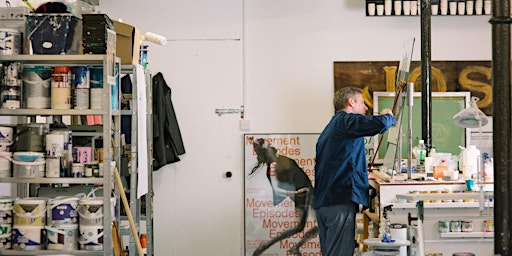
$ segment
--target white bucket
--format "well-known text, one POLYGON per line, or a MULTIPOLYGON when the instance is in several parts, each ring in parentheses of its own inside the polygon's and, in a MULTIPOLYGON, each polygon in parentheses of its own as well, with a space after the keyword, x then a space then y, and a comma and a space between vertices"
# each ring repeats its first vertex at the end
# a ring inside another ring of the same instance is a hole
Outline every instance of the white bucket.
POLYGON ((0 177, 11 177, 12 173, 11 172, 11 163, 10 159, 12 159, 12 152, 0 152, 0 177))
POLYGON ((61 158, 59 157, 48 157, 46 158, 45 175, 47 177, 56 178, 60 177, 60 164, 61 158))
POLYGON ((39 250, 43 249, 42 237, 43 235, 43 226, 13 226, 12 245, 13 249, 18 250, 39 250))
POLYGON ((18 31, 13 29, 5 28, 0 28, 0 55, 6 55, 21 54, 22 37, 21 33, 18 31))
POLYGON ((79 197, 57 197, 48 201, 48 205, 47 224, 52 226, 69 225, 74 225, 78 224, 78 205, 79 197))
POLYGON ((24 178, 29 178, 44 177, 45 173, 45 159, 41 159, 35 162, 24 162, 13 160, 13 177, 24 178))
POLYGON ((46 135, 46 143, 45 141, 46 147, 46 156, 61 156, 65 153, 64 151, 65 143, 68 143, 66 135, 62 133, 56 133, 52 132, 46 135))
POLYGON ((98 251, 103 250, 103 226, 86 226, 80 225, 79 228, 80 233, 80 237, 78 241, 80 250, 98 251))
POLYGON ((103 197, 97 197, 95 198, 84 198, 79 201, 79 220, 80 226, 92 226, 103 225, 103 197))
POLYGON ((0 145, 4 145, 9 146, 13 144, 14 140, 14 129, 11 127, 6 127, 0 126, 0 145))
POLYGON ((13 208, 14 218, 14 226, 36 226, 41 228, 45 225, 46 221, 45 217, 46 215, 46 199, 40 198, 25 198, 21 199, 15 199, 13 208))
POLYGON ((0 200, 0 224, 7 224, 11 225, 12 223, 12 212, 14 201, 16 199, 9 197, 1 197, 0 200))
POLYGON ((15 152, 13 155, 13 159, 17 161, 24 162, 34 162, 44 158, 44 153, 36 152, 15 152))
POLYGON ((47 248, 49 250, 55 250, 70 251, 78 249, 78 225, 73 225, 51 226, 46 226, 47 248))

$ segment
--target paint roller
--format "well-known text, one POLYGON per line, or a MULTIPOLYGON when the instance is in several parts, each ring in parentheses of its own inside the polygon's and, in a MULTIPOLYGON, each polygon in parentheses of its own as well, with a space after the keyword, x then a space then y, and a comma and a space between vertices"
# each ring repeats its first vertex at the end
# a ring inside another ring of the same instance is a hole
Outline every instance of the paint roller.
POLYGON ((150 32, 146 32, 141 38, 142 41, 146 41, 154 43, 160 45, 165 45, 167 41, 166 37, 150 32))

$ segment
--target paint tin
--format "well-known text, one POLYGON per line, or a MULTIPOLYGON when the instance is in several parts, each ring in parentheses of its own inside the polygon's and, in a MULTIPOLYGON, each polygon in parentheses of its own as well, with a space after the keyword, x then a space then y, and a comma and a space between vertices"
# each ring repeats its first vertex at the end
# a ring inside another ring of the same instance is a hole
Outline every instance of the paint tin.
POLYGON ((461 221, 457 220, 453 220, 451 221, 450 222, 450 231, 453 232, 461 232, 462 230, 462 226, 460 225, 462 225, 461 221))
POLYGON ((79 225, 80 237, 78 241, 79 243, 79 250, 98 251, 103 250, 103 226, 95 225, 97 226, 89 226, 79 225))
POLYGON ((12 158, 12 152, 4 152, 0 151, 0 177, 11 177, 12 174, 11 163, 10 159, 12 158))
POLYGON ((104 93, 104 89, 102 88, 91 88, 90 91, 90 109, 103 109, 104 93))
POLYGON ((462 221, 461 224, 461 231, 464 232, 473 232, 474 228, 473 223, 473 221, 462 221))
POLYGON ((46 175, 44 176, 52 178, 56 178, 60 177, 60 165, 61 157, 57 157, 51 156, 53 157, 46 157, 46 166, 45 171, 46 175))
POLYGON ((13 249, 18 250, 39 250, 43 249, 42 237, 43 235, 43 226, 13 226, 12 245, 13 249))
POLYGON ((25 66, 23 69, 23 107, 30 109, 50 109, 50 88, 52 72, 52 68, 48 67, 40 66, 25 66))
POLYGON ((13 226, 24 226, 37 227, 42 228, 46 222, 46 199, 42 198, 24 198, 20 199, 16 199, 14 202, 13 208, 14 222, 13 226))
POLYGON ((12 233, 7 233, 9 234, 1 235, 0 236, 0 250, 12 249, 11 248, 11 239, 12 233))
POLYGON ((71 109, 71 88, 67 87, 52 87, 51 90, 51 108, 54 109, 71 109))
POLYGON ((19 124, 16 128, 14 151, 19 152, 45 152, 45 144, 44 142, 45 136, 48 132, 49 128, 49 124, 19 124))
POLYGON ((78 249, 78 233, 79 235, 78 225, 74 225, 47 226, 46 225, 47 249, 50 250, 72 251, 78 249))
POLYGON ((12 225, 13 218, 12 213, 13 206, 15 198, 9 197, 0 197, 0 224, 3 225, 12 225))
POLYGON ((17 62, 13 62, 2 66, 4 75, 2 83, 0 96, 2 101, 2 109, 19 109, 21 106, 21 94, 22 80, 19 71, 21 64, 17 62))
POLYGON ((77 89, 73 89, 73 109, 89 109, 89 92, 90 94, 89 88, 75 88, 77 89))
POLYGON ((44 177, 45 175, 45 165, 46 163, 44 159, 39 159, 39 160, 32 162, 24 162, 13 160, 12 159, 13 165, 13 177, 22 178, 29 178, 44 177))
POLYGON ((93 66, 90 70, 90 88, 103 88, 103 67, 99 66, 93 66))
POLYGON ((22 52, 22 34, 18 31, 13 29, 7 28, 0 28, 0 55, 8 55, 21 54, 22 52))
POLYGON ((484 220, 483 224, 484 226, 483 228, 485 232, 494 232, 494 220, 484 220))
POLYGON ((53 226, 70 225, 78 225, 78 207, 79 197, 56 197, 56 198, 48 200, 48 212, 47 225, 53 226))
POLYGON ((442 220, 438 222, 438 229, 440 233, 448 233, 450 230, 450 221, 448 220, 442 220))
POLYGON ((79 211, 78 209, 80 227, 85 226, 103 226, 103 197, 97 197, 95 198, 84 198, 79 201, 79 211))
POLYGON ((73 66, 71 70, 73 81, 72 80, 73 88, 90 88, 90 71, 88 66, 73 66))
POLYGON ((67 66, 56 66, 54 69, 54 73, 52 76, 51 87, 54 88, 71 88, 71 80, 72 82, 71 75, 71 67, 67 66))
POLYGON ((90 147, 74 147, 73 150, 73 159, 75 163, 79 163, 86 164, 90 163, 92 159, 92 148, 90 147))
POLYGON ((0 126, 0 145, 4 145, 9 146, 13 144, 14 140, 14 132, 12 127, 6 127, 0 126))
POLYGON ((84 164, 80 163, 73 163, 72 167, 72 171, 73 177, 77 178, 84 177, 85 177, 85 168, 84 164))

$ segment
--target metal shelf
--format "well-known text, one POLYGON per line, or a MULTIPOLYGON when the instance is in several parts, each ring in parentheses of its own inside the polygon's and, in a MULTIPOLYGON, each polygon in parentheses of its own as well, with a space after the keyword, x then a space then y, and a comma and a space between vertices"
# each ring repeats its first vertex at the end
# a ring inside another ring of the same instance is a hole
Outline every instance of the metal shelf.
POLYGON ((98 256, 103 255, 103 251, 67 251, 45 250, 36 250, 30 251, 16 250, 12 250, 8 249, 10 250, 0 250, 0 255, 11 255, 15 256, 34 255, 43 255, 64 256, 85 255, 98 256))
POLYGON ((0 183, 20 183, 43 184, 103 184, 104 180, 103 177, 95 178, 39 178, 26 178, 8 177, 0 178, 0 183))
POLYGON ((77 64, 88 65, 92 65, 96 64, 101 66, 107 55, 94 55, 90 54, 88 55, 0 55, 0 61, 6 61, 19 62, 25 64, 36 64, 40 65, 44 64, 49 65, 55 64, 62 65, 70 65, 77 64))
POLYGON ((494 232, 448 232, 446 233, 440 233, 441 238, 494 238, 494 232))

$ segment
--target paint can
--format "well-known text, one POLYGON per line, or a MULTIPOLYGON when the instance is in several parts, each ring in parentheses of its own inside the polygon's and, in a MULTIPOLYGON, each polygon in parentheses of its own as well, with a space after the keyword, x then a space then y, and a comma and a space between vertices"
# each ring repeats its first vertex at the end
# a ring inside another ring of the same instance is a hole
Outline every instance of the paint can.
POLYGON ((44 177, 45 175, 45 159, 41 159, 33 162, 24 162, 13 160, 13 177, 22 178, 31 178, 44 177))
POLYGON ((6 28, 0 28, 0 55, 8 55, 21 54, 22 52, 22 34, 18 31, 14 29, 6 28))
POLYGON ((13 62, 2 66, 3 70, 3 74, 1 90, 0 94, 2 102, 2 109, 19 109, 21 106, 21 95, 22 81, 19 70, 21 65, 19 62, 13 62))
POLYGON ((36 197, 32 198, 19 198, 14 201, 13 210, 14 222, 13 226, 29 226, 43 228, 46 222, 46 198, 38 198, 36 197))
POLYGON ((63 88, 56 87, 52 87, 51 90, 51 109, 71 109, 71 88, 67 87, 61 87, 63 88))
POLYGON ((79 211, 78 209, 79 216, 79 220, 80 226, 92 226, 103 225, 103 197, 96 197, 94 198, 84 198, 79 201, 79 211))
POLYGON ((11 163, 10 159, 12 159, 12 152, 4 152, 0 151, 0 177, 11 177, 12 175, 11 163))
POLYGON ((43 249, 44 245, 42 242, 43 232, 44 226, 17 226, 13 226, 12 245, 13 249, 18 250, 27 250, 25 251, 39 250, 43 249))
POLYGON ((40 66, 25 66, 23 70, 23 107, 29 109, 50 109, 50 87, 52 75, 52 69, 48 67, 40 66))
POLYGON ((78 241, 79 243, 79 250, 98 251, 103 250, 103 226, 99 225, 90 226, 79 224, 80 237, 78 241))
POLYGON ((46 157, 45 174, 46 177, 52 178, 56 178, 60 177, 60 164, 61 158, 59 157, 46 157))
POLYGON ((57 197, 53 199, 48 200, 48 204, 47 225, 52 226, 70 225, 74 225, 78 224, 78 207, 79 197, 68 197, 60 196, 62 197, 57 197))
POLYGON ((73 177, 78 178, 85 177, 85 168, 84 164, 80 163, 73 163, 72 167, 72 171, 73 177))
POLYGON ((16 130, 14 147, 14 151, 21 152, 45 152, 45 144, 44 142, 45 136, 48 132, 49 128, 49 124, 22 124, 17 126, 16 130))
POLYGON ((54 88, 71 88, 71 83, 72 79, 71 72, 71 67, 67 66, 55 66, 54 69, 54 73, 52 76, 51 87, 54 88))
POLYGON ((66 134, 58 132, 53 132, 53 131, 47 134, 46 135, 46 156, 52 156, 50 157, 58 156, 62 156, 66 153, 64 149, 68 142, 68 139, 66 134))
POLYGON ((71 69, 72 77, 73 81, 72 82, 73 88, 90 88, 90 70, 88 66, 73 66, 71 69))
POLYGON ((92 160, 92 148, 90 147, 73 147, 73 161, 76 163, 80 163, 87 164, 91 162, 92 160))
POLYGON ((104 95, 104 89, 102 88, 91 88, 90 91, 90 109, 103 109, 104 95))
POLYGON ((77 89, 73 89, 73 109, 89 109, 89 95, 90 91, 89 88, 75 88, 77 89))
POLYGON ((12 211, 15 198, 9 197, 0 197, 0 224, 5 225, 12 225, 13 218, 12 217, 12 211))
POLYGON ((78 224, 72 225, 47 226, 46 227, 46 231, 47 229, 46 236, 47 240, 46 249, 50 250, 73 251, 78 249, 78 224))
POLYGON ((103 88, 103 67, 101 66, 92 66, 90 70, 90 88, 103 88))
POLYGON ((11 248, 11 242, 12 232, 4 235, 0 235, 0 250, 12 249, 11 248))
POLYGON ((13 144, 14 140, 14 132, 12 127, 8 127, 0 126, 0 145, 2 145, 9 146, 13 144))

